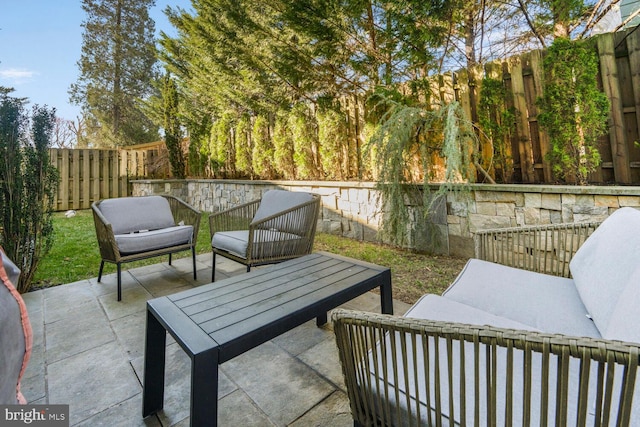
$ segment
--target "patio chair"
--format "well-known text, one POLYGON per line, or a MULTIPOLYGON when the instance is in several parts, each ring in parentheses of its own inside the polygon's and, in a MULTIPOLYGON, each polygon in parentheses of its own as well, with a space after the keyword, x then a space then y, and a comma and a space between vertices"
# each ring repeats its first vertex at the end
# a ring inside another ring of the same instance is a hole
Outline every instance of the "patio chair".
POLYGON ((209 221, 213 255, 212 282, 215 280, 215 272, 216 254, 245 265, 248 273, 252 266, 276 263, 308 254, 312 251, 321 200, 319 196, 311 193, 276 190, 269 190, 259 199, 210 215, 209 221))
POLYGON ((105 261, 117 265, 117 300, 121 301, 121 264, 162 255, 169 255, 170 266, 173 253, 190 250, 192 255, 194 281, 196 277, 196 260, 195 249, 201 214, 195 209, 176 197, 165 195, 161 196, 131 197, 113 198, 92 203, 92 209, 101 258, 101 262, 98 275, 98 282, 100 282, 105 261))

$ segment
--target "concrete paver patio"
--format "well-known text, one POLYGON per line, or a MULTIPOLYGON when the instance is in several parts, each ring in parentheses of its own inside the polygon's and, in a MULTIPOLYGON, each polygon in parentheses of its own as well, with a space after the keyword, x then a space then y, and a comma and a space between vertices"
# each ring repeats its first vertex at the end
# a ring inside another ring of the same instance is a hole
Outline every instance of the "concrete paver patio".
MULTIPOLYGON (((30 404, 70 404, 70 426, 189 426, 190 359, 170 336, 167 341, 167 351, 164 410, 142 420, 142 387, 146 305, 147 300, 208 283, 211 276, 211 254, 204 254, 197 257, 198 281, 193 280, 190 258, 176 259, 170 267, 166 261, 149 266, 124 269, 122 275, 123 297, 121 302, 116 301, 116 274, 104 275, 101 284, 95 278, 28 293, 24 295, 34 333, 33 353, 21 389, 30 404)), ((219 426, 353 426, 331 325, 319 328, 311 321, 220 366, 219 393, 219 426)), ((380 312, 380 299, 377 294, 368 293, 343 306, 352 309, 380 312)), ((218 256, 216 275, 218 279, 243 273, 246 267, 218 256)), ((394 300, 394 313, 401 314, 408 310, 408 305, 394 300)))

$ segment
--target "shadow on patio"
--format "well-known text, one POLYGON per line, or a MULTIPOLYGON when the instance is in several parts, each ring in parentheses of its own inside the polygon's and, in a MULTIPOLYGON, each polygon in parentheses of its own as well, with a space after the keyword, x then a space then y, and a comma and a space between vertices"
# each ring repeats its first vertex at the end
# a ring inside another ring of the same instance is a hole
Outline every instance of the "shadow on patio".
MULTIPOLYGON (((70 426, 189 426, 190 360, 173 339, 168 335, 164 411, 142 420, 142 379, 145 332, 146 301, 208 283, 211 273, 211 254, 199 255, 197 261, 199 281, 193 282, 190 258, 176 259, 171 267, 165 262, 149 266, 123 270, 123 301, 116 302, 116 274, 105 275, 101 284, 95 278, 24 294, 34 332, 34 349, 21 389, 30 404, 70 404, 70 426)), ((257 426, 353 426, 346 395, 333 334, 329 323, 319 329, 313 320, 220 366, 218 425, 257 426)), ((370 292, 343 306, 352 309, 380 312, 380 297, 370 292)), ((218 256, 216 274, 220 279, 245 272, 244 266, 218 256)), ((394 299, 394 313, 403 314, 409 306, 394 299)))

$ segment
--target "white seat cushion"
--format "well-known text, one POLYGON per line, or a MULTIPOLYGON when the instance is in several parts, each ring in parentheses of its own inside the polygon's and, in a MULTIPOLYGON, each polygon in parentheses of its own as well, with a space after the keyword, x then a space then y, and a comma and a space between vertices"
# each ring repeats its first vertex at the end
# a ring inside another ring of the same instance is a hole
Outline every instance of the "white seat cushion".
POLYGON ((494 315, 507 318, 527 325, 541 331, 551 333, 559 333, 578 336, 601 337, 601 333, 592 320, 588 317, 588 313, 571 279, 542 274, 475 259, 471 259, 443 296, 494 315))
MULTIPOLYGON (((288 233, 275 230, 263 230, 259 229, 254 231, 254 235, 253 256, 261 258, 276 255, 285 255, 295 252, 296 246, 300 241, 301 237, 295 234, 288 233)), ((212 241, 212 247, 246 259, 249 236, 249 230, 239 230, 235 231, 219 232, 214 234, 212 241)))
POLYGON ((178 245, 191 243, 193 236, 193 227, 189 225, 175 226, 161 229, 135 233, 120 234, 114 236, 120 253, 124 255, 150 251, 178 245))

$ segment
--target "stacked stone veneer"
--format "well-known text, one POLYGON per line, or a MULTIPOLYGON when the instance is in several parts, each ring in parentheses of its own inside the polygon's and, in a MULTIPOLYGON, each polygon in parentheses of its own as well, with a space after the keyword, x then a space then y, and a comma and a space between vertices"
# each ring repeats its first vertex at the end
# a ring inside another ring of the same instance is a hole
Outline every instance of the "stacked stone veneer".
MULTIPOLYGON (((640 187, 586 187, 564 186, 500 185, 473 185, 470 192, 447 194, 446 201, 436 213, 430 216, 428 227, 414 227, 410 234, 409 246, 414 249, 468 257, 474 256, 474 233, 479 230, 517 226, 569 222, 584 222, 601 221, 617 208, 627 206, 640 208, 640 187)), ((266 190, 278 188, 293 191, 306 191, 319 194, 322 198, 322 209, 318 225, 319 231, 367 241, 379 242, 378 230, 383 214, 378 203, 378 194, 373 183, 347 182, 238 181, 234 180, 140 180, 132 182, 134 195, 169 194, 179 197, 204 212, 214 212, 259 198, 266 190)), ((416 222, 425 222, 418 214, 416 222)))

